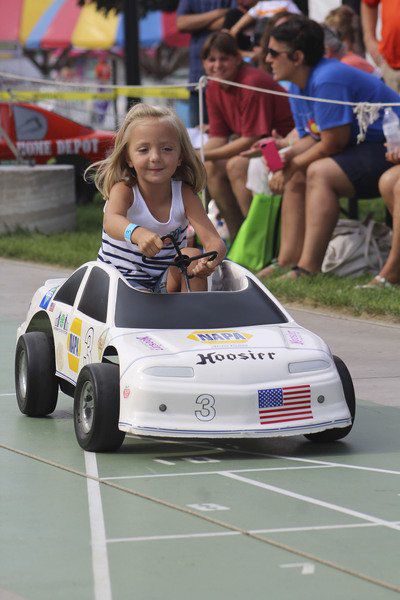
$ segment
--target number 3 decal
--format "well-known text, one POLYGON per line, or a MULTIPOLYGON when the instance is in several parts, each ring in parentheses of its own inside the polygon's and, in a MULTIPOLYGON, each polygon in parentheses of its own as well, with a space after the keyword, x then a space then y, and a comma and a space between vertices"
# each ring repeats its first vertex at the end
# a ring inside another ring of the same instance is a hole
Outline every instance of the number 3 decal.
POLYGON ((196 400, 196 404, 201 405, 201 410, 195 410, 195 417, 201 421, 209 421, 213 419, 216 414, 216 410, 214 409, 215 401, 214 397, 208 394, 201 394, 196 400))

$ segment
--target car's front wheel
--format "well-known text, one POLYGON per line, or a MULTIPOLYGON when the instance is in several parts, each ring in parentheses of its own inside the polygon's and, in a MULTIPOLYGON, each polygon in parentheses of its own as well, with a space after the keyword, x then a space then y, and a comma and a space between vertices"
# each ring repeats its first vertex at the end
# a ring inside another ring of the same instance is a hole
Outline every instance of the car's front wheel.
POLYGON ((125 433, 118 429, 119 411, 119 365, 99 363, 84 366, 79 375, 74 396, 74 422, 76 437, 80 446, 87 451, 100 452, 117 450, 123 442, 125 433))
POLYGON ((54 344, 52 338, 45 333, 36 331, 23 334, 18 340, 15 358, 15 383, 17 400, 20 411, 30 417, 43 417, 53 412, 56 407, 58 395, 58 383, 55 373, 55 363, 54 344))
POLYGON ((349 434, 353 426, 356 409, 356 404, 354 388, 350 373, 344 362, 338 356, 333 356, 334 361, 339 374, 343 389, 345 398, 351 417, 351 425, 343 428, 335 428, 316 433, 306 434, 305 437, 313 442, 322 443, 332 442, 343 438, 349 434))

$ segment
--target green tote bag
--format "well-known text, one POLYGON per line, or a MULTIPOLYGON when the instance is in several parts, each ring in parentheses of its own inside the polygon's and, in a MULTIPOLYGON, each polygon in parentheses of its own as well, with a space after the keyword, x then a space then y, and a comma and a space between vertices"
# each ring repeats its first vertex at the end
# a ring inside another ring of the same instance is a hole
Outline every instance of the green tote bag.
POLYGON ((281 196, 273 195, 257 194, 253 198, 248 215, 242 225, 228 253, 228 258, 252 271, 258 271, 268 264, 277 256, 279 248, 281 196))

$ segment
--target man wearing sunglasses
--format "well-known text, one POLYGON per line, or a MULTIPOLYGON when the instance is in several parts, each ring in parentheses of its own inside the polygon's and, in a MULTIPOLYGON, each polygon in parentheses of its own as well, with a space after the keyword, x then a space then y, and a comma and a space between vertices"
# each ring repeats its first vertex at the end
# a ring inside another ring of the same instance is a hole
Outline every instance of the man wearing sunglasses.
MULTIPOLYGON (((281 247, 277 262, 280 267, 292 267, 286 277, 294 278, 320 271, 325 252, 339 215, 339 197, 375 198, 379 196, 378 183, 379 177, 391 166, 385 157, 384 135, 382 129, 382 110, 377 120, 368 127, 364 142, 357 144, 358 124, 352 105, 339 104, 343 102, 399 103, 400 97, 375 76, 343 64, 333 59, 324 59, 324 33, 322 27, 308 18, 295 16, 285 23, 273 29, 270 35, 266 59, 271 65, 274 79, 291 81, 289 92, 299 97, 289 98, 299 138, 285 154, 285 167, 274 174, 270 182, 271 191, 283 194, 281 247), (310 97, 332 100, 334 102, 324 102, 306 99, 310 97)), ((274 264, 272 269, 263 271, 264 277, 277 269, 274 264)))

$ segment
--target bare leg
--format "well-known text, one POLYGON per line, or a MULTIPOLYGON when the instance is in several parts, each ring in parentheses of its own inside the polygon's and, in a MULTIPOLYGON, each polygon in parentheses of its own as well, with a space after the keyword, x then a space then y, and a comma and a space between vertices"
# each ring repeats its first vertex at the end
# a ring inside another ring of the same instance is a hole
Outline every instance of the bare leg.
POLYGON ((355 193, 353 186, 348 178, 333 159, 327 158, 313 162, 307 169, 306 206, 306 226, 303 249, 297 265, 311 272, 316 272, 320 271, 326 250, 339 216, 339 205, 338 198, 342 196, 352 197, 355 193))
POLYGON ((281 238, 280 249, 278 257, 278 264, 283 267, 286 266, 293 266, 297 263, 301 253, 303 245, 305 221, 305 175, 301 172, 296 172, 287 183, 283 194, 281 220, 281 238))
POLYGON ((236 156, 228 160, 226 166, 228 179, 239 206, 244 217, 247 216, 252 200, 252 193, 246 188, 247 174, 249 163, 249 159, 240 156, 236 156))
POLYGON ((383 277, 392 283, 400 283, 400 164, 383 173, 379 181, 379 188, 386 205, 392 216, 393 220, 393 233, 391 249, 387 259, 378 276, 383 277))
POLYGON ((211 196, 216 202, 221 214, 225 220, 230 234, 231 242, 234 239, 243 221, 243 216, 229 182, 226 171, 226 160, 220 160, 218 161, 206 161, 205 165, 207 173, 207 185, 211 196))
MULTIPOLYGON (((167 282, 167 293, 180 292, 187 292, 186 282, 180 270, 176 267, 171 267, 168 269, 167 282)), ((207 291, 207 279, 196 277, 190 280, 190 285, 191 291, 207 291)), ((181 253, 191 257, 200 254, 200 250, 195 248, 184 248, 181 253)), ((188 267, 188 274, 190 274, 196 264, 196 260, 188 267)))

